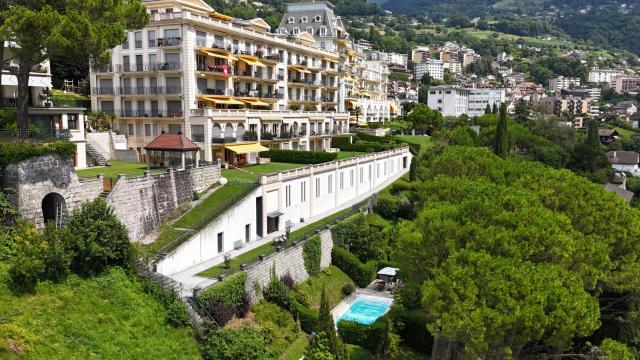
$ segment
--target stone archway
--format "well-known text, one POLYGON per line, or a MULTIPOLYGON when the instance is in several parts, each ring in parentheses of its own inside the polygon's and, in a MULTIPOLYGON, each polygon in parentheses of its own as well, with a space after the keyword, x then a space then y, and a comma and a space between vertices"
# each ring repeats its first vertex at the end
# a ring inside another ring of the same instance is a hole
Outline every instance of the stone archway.
POLYGON ((44 223, 53 222, 58 229, 62 228, 66 217, 66 203, 64 197, 57 193, 53 192, 48 194, 43 198, 42 203, 42 211, 44 223))

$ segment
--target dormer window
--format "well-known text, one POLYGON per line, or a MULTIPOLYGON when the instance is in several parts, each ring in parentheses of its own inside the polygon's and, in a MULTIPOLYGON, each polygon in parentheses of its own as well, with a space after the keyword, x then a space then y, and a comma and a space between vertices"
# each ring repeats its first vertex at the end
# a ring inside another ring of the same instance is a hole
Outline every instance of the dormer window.
POLYGON ((320 28, 320 36, 327 36, 327 28, 323 26, 323 27, 320 28))
POLYGON ((295 19, 294 17, 290 17, 287 19, 287 23, 295 23, 295 19))
POLYGON ((320 22, 322 21, 322 17, 320 15, 316 15, 318 16, 315 16, 314 21, 316 22, 320 22))
POLYGON ((301 21, 302 23, 306 23, 308 22, 308 18, 307 16, 303 16, 302 18, 301 16, 301 21))

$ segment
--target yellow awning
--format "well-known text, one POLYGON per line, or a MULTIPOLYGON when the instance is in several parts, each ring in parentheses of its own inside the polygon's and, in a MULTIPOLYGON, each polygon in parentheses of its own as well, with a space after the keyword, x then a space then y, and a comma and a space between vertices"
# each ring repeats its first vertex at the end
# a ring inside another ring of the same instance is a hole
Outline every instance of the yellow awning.
POLYGON ((258 152, 269 151, 269 149, 259 144, 255 143, 255 144, 232 145, 228 145, 224 147, 236 153, 237 154, 245 154, 254 152, 258 152))
POLYGON ((250 65, 258 67, 265 67, 267 66, 262 63, 255 57, 247 55, 239 55, 239 59, 244 62, 250 65))
POLYGON ((328 62, 332 62, 337 63, 338 61, 337 59, 333 59, 325 57, 322 58, 322 59, 328 62))
POLYGON ((390 108, 391 112, 394 112, 395 113, 397 109, 395 105, 396 104, 390 104, 390 108))
POLYGON ((350 99, 348 99, 345 101, 355 107, 358 106, 359 102, 356 100, 350 99))
POLYGON ((290 65, 289 68, 297 71, 301 73, 311 73, 311 71, 307 70, 304 66, 300 65, 290 65))
POLYGON ((234 99, 230 97, 225 97, 205 96, 201 96, 202 99, 206 101, 214 102, 215 104, 228 105, 244 105, 245 103, 234 99))
POLYGON ((209 50, 201 50, 201 52, 208 56, 223 59, 230 61, 236 61, 239 60, 235 57, 231 55, 226 55, 213 52, 209 50))
POLYGON ((269 104, 259 100, 255 99, 241 99, 243 98, 239 99, 239 100, 250 105, 255 106, 264 106, 268 107, 270 106, 269 104))
POLYGON ((361 93, 360 91, 361 95, 369 97, 371 97, 371 94, 369 92, 365 91, 361 91, 361 93))
POLYGON ((230 16, 226 15, 216 12, 209 13, 209 15, 212 19, 213 18, 223 21, 230 21, 234 20, 234 18, 230 16))

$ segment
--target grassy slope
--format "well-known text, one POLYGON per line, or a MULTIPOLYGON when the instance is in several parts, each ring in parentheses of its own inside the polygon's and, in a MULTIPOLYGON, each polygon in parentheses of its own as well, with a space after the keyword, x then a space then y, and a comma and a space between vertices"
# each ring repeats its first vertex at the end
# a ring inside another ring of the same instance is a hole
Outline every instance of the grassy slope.
POLYGON ((305 166, 304 164, 282 163, 266 163, 268 164, 263 164, 244 167, 239 169, 222 169, 222 176, 230 180, 237 179, 258 180, 259 175, 271 173, 280 171, 284 171, 293 169, 305 166))
MULTIPOLYGON (((76 171, 79 177, 94 178, 99 174, 102 173, 107 177, 115 177, 120 174, 124 174, 130 176, 142 176, 147 169, 146 164, 140 163, 122 162, 112 161, 111 166, 90 168, 76 171)), ((166 169, 160 168, 151 168, 152 173, 162 172, 166 169)))
POLYGON ((199 359, 198 346, 190 334, 190 329, 173 329, 165 323, 166 311, 156 300, 142 292, 140 284, 130 279, 120 270, 115 269, 105 275, 89 280, 84 280, 72 275, 65 284, 41 284, 35 294, 19 297, 12 294, 7 287, 7 264, 0 264, 0 358, 17 358, 4 348, 8 337, 13 337, 9 328, 16 328, 30 340, 25 358, 34 359, 112 359, 125 357, 131 359, 199 359))
POLYGON ((321 291, 324 288, 326 292, 330 307, 332 308, 338 304, 344 297, 341 291, 342 287, 347 283, 354 284, 352 280, 343 272, 338 268, 332 265, 319 274, 298 285, 298 289, 307 296, 311 308, 319 308, 321 291))
MULTIPOLYGON (((350 360, 370 360, 377 359, 369 351, 357 345, 347 344, 347 351, 350 357, 350 360)), ((401 347, 396 354, 392 355, 387 358, 390 360, 423 360, 428 358, 424 355, 413 351, 405 347, 401 347)))

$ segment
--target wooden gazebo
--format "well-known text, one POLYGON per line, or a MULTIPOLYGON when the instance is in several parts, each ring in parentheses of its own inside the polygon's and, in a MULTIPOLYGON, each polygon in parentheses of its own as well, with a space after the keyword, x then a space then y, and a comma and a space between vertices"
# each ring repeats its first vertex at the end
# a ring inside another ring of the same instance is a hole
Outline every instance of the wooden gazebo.
POLYGON ((180 132, 176 134, 170 134, 162 132, 161 134, 144 147, 147 153, 146 159, 148 169, 153 162, 160 162, 166 167, 176 166, 178 161, 182 169, 186 168, 188 162, 197 166, 198 164, 197 157, 200 147, 186 137, 180 132))

